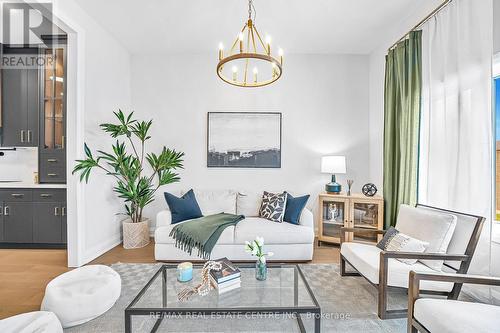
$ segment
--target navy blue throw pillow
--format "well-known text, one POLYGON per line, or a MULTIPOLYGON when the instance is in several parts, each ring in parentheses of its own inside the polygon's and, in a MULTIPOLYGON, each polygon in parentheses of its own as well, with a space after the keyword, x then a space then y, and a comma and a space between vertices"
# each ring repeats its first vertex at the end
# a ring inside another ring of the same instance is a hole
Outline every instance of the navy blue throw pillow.
POLYGON ((306 195, 299 197, 294 197, 289 193, 287 191, 287 198, 285 210, 284 221, 294 224, 299 224, 299 219, 302 212, 310 196, 311 195, 306 195))
POLYGON ((172 219, 171 223, 174 224, 186 220, 198 218, 203 216, 197 201, 193 190, 192 189, 179 198, 172 194, 165 192, 164 195, 167 203, 171 211, 172 219))

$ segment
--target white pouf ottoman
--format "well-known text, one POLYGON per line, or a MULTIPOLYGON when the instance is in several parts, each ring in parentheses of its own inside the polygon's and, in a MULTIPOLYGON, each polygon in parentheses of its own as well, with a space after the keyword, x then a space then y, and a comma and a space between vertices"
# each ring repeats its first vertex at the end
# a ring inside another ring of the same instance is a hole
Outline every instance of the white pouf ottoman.
POLYGON ((119 297, 121 292, 121 279, 118 273, 109 267, 102 265, 91 265, 78 268, 58 276, 47 285, 44 298, 40 310, 51 311, 55 313, 64 328, 82 324, 99 316, 111 308, 119 297))
POLYGON ((5 333, 31 333, 35 332, 40 333, 62 333, 63 329, 59 320, 55 314, 51 312, 41 311, 36 311, 34 312, 24 313, 1 320, 0 321, 0 332, 5 333))

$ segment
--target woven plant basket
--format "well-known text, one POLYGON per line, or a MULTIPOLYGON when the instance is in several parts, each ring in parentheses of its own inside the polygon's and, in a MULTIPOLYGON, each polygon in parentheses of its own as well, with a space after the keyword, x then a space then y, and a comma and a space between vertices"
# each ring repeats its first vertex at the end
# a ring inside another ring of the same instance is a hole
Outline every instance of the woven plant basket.
POLYGON ((146 246, 150 243, 149 228, 149 221, 150 220, 146 219, 141 222, 136 223, 132 223, 130 219, 126 219, 128 220, 123 221, 123 247, 126 249, 132 249, 141 248, 146 246))

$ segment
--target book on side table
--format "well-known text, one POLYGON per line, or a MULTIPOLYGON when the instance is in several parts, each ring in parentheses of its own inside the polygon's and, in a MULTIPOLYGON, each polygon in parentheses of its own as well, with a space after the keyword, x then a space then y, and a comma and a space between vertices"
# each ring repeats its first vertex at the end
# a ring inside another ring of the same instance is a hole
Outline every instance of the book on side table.
POLYGON ((222 266, 221 270, 217 271, 210 271, 210 278, 212 283, 217 290, 219 294, 221 294, 241 287, 241 273, 239 269, 235 266, 226 258, 222 258, 214 261, 220 262, 222 266))

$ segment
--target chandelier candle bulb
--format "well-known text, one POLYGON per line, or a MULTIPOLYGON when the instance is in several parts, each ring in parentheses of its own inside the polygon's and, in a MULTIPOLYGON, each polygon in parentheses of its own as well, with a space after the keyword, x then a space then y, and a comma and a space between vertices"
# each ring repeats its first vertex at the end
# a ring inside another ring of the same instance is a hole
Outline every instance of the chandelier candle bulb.
POLYGON ((257 83, 258 82, 257 77, 258 71, 257 67, 254 67, 253 69, 254 79, 254 83, 257 83))
POLYGON ((266 42, 267 54, 270 55, 271 53, 271 38, 270 36, 266 36, 266 42))
POLYGON ((219 46, 219 61, 223 59, 224 58, 224 54, 223 52, 224 48, 222 43, 220 43, 219 46))
POLYGON ((234 82, 235 81, 237 80, 237 76, 238 68, 235 66, 232 67, 233 78, 232 76, 234 82))
POLYGON ((243 53, 243 41, 244 37, 243 32, 240 32, 239 35, 239 41, 240 53, 243 53))
POLYGON ((284 55, 283 49, 280 48, 278 51, 278 54, 280 58, 280 64, 283 65, 283 53, 284 55))

